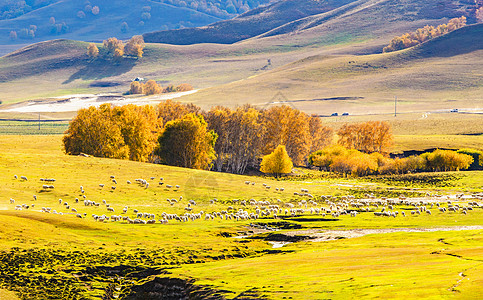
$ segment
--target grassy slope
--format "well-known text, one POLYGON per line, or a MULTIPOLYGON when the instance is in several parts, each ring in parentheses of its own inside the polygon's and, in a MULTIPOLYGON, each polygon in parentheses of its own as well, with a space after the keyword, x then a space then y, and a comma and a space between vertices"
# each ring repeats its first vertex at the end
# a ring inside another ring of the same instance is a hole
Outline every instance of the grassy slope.
MULTIPOLYGON (((69 0, 59 2, 33 11, 27 14, 14 19, 0 21, 0 43, 4 44, 11 43, 8 39, 10 30, 19 30, 34 25, 38 26, 36 38, 31 41, 37 42, 55 38, 50 32, 49 18, 53 16, 58 24, 65 22, 69 27, 67 33, 58 35, 57 38, 65 38, 91 41, 105 39, 111 36, 123 38, 128 38, 134 35, 159 29, 164 25, 171 29, 175 28, 180 25, 189 26, 201 26, 215 22, 221 19, 187 8, 178 7, 148 0, 134 1, 125 0, 119 1, 91 1, 91 6, 99 6, 101 12, 96 16, 90 13, 86 13, 86 18, 81 19, 76 16, 77 12, 84 9, 84 2, 69 0), (151 6, 151 19, 145 21, 143 26, 139 25, 144 6, 151 6), (125 33, 121 32, 121 25, 125 21, 129 26, 129 30, 125 33)), ((24 42, 30 40, 20 39, 17 42, 24 42)))
MULTIPOLYGON (((244 231, 243 226, 250 222, 220 221, 199 221, 135 227, 120 223, 99 223, 91 221, 90 214, 108 213, 104 208, 90 208, 73 202, 74 197, 80 197, 79 186, 83 186, 89 199, 100 202, 104 198, 118 212, 125 206, 158 214, 162 211, 182 213, 185 203, 169 207, 164 199, 182 196, 197 199, 196 211, 220 210, 231 204, 221 204, 226 199, 258 199, 292 201, 292 192, 306 186, 315 195, 326 194, 344 195, 358 190, 387 192, 390 186, 398 193, 408 188, 407 184, 398 185, 360 180, 312 179, 301 181, 274 181, 270 179, 199 171, 118 160, 64 156, 60 149, 60 137, 0 136, 0 217, 1 251, 12 247, 46 249, 45 259, 53 259, 48 252, 62 250, 58 255, 81 251, 89 262, 90 256, 97 257, 94 266, 115 266, 119 264, 167 268, 172 277, 193 278, 199 283, 221 290, 228 299, 245 292, 271 299, 291 298, 345 298, 357 295, 362 298, 385 297, 391 292, 397 298, 428 298, 454 297, 469 300, 482 292, 482 231, 407 233, 372 235, 354 239, 315 243, 302 242, 286 246, 282 254, 254 254, 260 251, 269 249, 270 245, 258 239, 245 242, 220 236, 220 232, 244 231), (42 214, 34 211, 13 211, 8 199, 12 197, 19 203, 32 203, 32 194, 38 195, 35 209, 45 206, 68 213, 57 201, 61 198, 89 216, 85 219, 78 219, 73 215, 42 214), (151 176, 164 176, 166 183, 181 184, 181 189, 177 192, 158 188, 154 181, 149 189, 126 184, 124 180, 151 176), (57 179, 54 191, 40 192, 39 177, 53 177, 57 179), (115 175, 119 183, 115 192, 99 189, 98 182, 108 183, 110 174, 115 175), (262 181, 273 186, 285 186, 286 193, 267 192, 261 186, 262 181), (138 263, 131 258, 121 261, 116 260, 117 255, 133 254, 138 263), (25 175, 30 179, 25 182, 13 179, 13 174, 25 175), (257 181, 257 186, 248 188, 242 183, 246 180, 257 181), (208 200, 218 196, 220 204, 210 205, 208 200), (467 277, 451 291, 460 278, 460 271, 467 277), (187 262, 187 255, 205 263, 187 262), (348 188, 337 184, 354 184, 359 187, 348 188), (229 258, 241 253, 247 258, 229 258), (107 254, 112 255, 110 259, 104 260, 107 254), (194 178, 191 185, 187 179, 194 178)), ((309 228, 368 228, 431 227, 481 224, 482 212, 477 210, 468 214, 435 214, 393 219, 378 218, 369 213, 353 218, 346 216, 335 222, 294 222, 309 228)), ((451 173, 449 181, 422 186, 424 192, 438 190, 442 193, 470 190, 482 191, 482 172, 451 173)), ((43 268, 31 266, 29 276, 45 275, 50 268, 56 268, 56 279, 73 278, 69 269, 84 273, 85 267, 76 253, 43 268)), ((90 296, 102 295, 102 290, 107 284, 98 281, 106 275, 90 276, 86 284, 98 282, 90 292, 90 296)))
POLYGON ((217 43, 228 44, 233 43, 262 34, 272 29, 280 26, 292 21, 312 15, 330 11, 355 0, 346 0, 338 1, 332 0, 321 2, 314 0, 283 0, 267 6, 252 10, 231 20, 223 21, 199 28, 190 28, 171 31, 163 31, 144 34, 146 42, 175 44, 182 45, 204 43, 217 43))
MULTIPOLYGON (((294 33, 254 38, 231 45, 202 44, 183 47, 166 45, 149 45, 144 58, 136 62, 129 60, 118 66, 114 66, 110 63, 97 62, 89 64, 85 61, 84 46, 79 44, 77 56, 72 56, 70 51, 64 55, 63 46, 55 43, 40 44, 51 49, 44 50, 58 53, 63 64, 52 65, 50 58, 28 65, 29 54, 17 56, 15 60, 0 59, 0 80, 9 80, 0 84, 4 103, 8 102, 73 93, 110 91, 119 92, 127 90, 130 80, 138 76, 174 83, 190 82, 197 88, 206 88, 241 80, 264 73, 261 69, 266 65, 267 59, 271 59, 273 69, 306 57, 316 55, 357 54, 378 52, 392 36, 428 24, 439 24, 444 22, 445 18, 462 14, 464 5, 459 2, 442 10, 425 1, 413 0, 401 0, 398 6, 390 1, 380 1, 369 0, 357 2, 355 6, 343 11, 341 15, 332 15, 327 20, 318 15, 294 33), (112 82, 120 85, 109 89, 89 86, 95 80, 112 82), (362 24, 355 27, 351 24, 362 24), (25 90, 24 86, 32 87, 25 90), (321 17, 323 22, 318 21, 321 17)), ((234 105, 241 102, 263 103, 271 99, 278 90, 286 90, 290 83, 267 83, 263 90, 247 97, 245 92, 237 95, 228 104, 234 105)), ((191 98, 206 107, 214 103, 226 103, 224 94, 228 87, 222 87, 212 94, 214 102, 203 97, 191 98)), ((304 86, 311 95, 322 92, 315 87, 304 86)), ((286 97, 292 98, 301 93, 294 88, 286 97)), ((377 96, 390 94, 392 99, 392 92, 387 90, 377 91, 377 96)))
POLYGON ((232 104, 241 104, 246 102, 246 95, 249 94, 252 103, 265 103, 278 91, 282 92, 288 100, 310 100, 293 102, 290 104, 311 113, 326 114, 345 111, 352 114, 365 113, 390 113, 394 111, 394 95, 398 96, 398 112, 422 112, 459 107, 464 108, 475 108, 483 94, 481 77, 479 73, 483 66, 480 59, 483 49, 483 24, 467 27, 414 48, 398 52, 360 56, 330 56, 324 55, 309 57, 270 72, 246 80, 208 89, 196 94, 186 97, 187 100, 206 105, 214 105, 228 98, 232 104), (312 100, 340 96, 363 97, 363 99, 346 101, 336 100, 328 101, 312 100))

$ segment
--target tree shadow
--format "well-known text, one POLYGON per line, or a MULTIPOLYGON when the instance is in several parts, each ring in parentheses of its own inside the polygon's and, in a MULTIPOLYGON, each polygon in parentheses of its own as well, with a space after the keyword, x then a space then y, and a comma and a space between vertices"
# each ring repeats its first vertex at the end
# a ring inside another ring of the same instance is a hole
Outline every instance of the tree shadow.
POLYGON ((137 60, 134 59, 124 58, 119 61, 100 59, 98 58, 89 62, 63 82, 62 84, 67 84, 77 79, 88 80, 96 80, 109 77, 116 76, 123 74, 130 71, 135 65, 137 60))

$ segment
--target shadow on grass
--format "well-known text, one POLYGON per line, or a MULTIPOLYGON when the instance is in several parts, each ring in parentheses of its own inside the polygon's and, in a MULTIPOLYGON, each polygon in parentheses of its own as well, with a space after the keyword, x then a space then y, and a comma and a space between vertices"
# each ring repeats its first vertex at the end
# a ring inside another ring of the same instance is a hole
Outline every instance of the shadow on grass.
POLYGON ((96 80, 109 77, 116 76, 129 72, 136 64, 136 60, 132 59, 123 59, 119 61, 110 60, 102 59, 95 59, 97 60, 90 61, 84 66, 76 72, 69 77, 63 84, 67 84, 73 81, 78 79, 87 80, 96 80))

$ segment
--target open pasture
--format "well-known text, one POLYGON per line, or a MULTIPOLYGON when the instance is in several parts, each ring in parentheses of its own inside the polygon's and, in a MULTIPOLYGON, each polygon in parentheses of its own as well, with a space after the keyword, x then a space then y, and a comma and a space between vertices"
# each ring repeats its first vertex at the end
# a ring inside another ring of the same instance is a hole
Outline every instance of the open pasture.
POLYGON ((128 161, 64 155, 61 150, 61 136, 0 136, 0 288, 14 291, 23 299, 111 299, 182 298, 188 295, 195 298, 282 299, 306 299, 362 297, 447 298, 475 299, 482 293, 483 243, 483 200, 474 194, 483 192, 483 172, 463 172, 440 175, 424 174, 414 180, 397 177, 354 179, 336 178, 314 170, 299 169, 300 177, 291 177, 280 180, 255 176, 243 176, 194 170, 128 161), (122 217, 119 221, 112 221, 112 215, 122 217))

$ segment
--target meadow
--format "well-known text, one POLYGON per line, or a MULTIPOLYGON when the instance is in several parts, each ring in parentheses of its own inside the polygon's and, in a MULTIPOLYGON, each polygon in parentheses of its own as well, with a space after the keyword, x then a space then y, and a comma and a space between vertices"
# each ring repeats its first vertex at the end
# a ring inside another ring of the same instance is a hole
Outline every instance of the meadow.
POLYGON ((0 135, 0 289, 0 296, 27 299, 144 299, 148 298, 169 299, 188 297, 195 299, 344 299, 352 297, 371 298, 378 297, 439 299, 443 298, 476 299, 482 293, 483 243, 483 217, 481 205, 465 211, 471 198, 457 199, 453 196, 460 193, 468 195, 483 192, 483 172, 455 172, 440 174, 431 173, 384 177, 344 178, 313 170, 297 168, 298 175, 276 180, 268 177, 244 176, 187 169, 129 161, 65 155, 62 151, 60 135, 0 135), (400 203, 392 210, 401 212, 397 217, 374 216, 374 212, 382 209, 371 204, 369 213, 362 207, 351 207, 347 210, 358 212, 356 216, 306 211, 293 214, 290 205, 297 209, 305 209, 302 200, 310 207, 330 209, 330 205, 345 205, 343 196, 354 195, 353 202, 364 201, 368 193, 377 197, 397 197, 402 194, 419 198, 431 213, 412 214, 416 206, 400 203), (135 209, 157 215, 155 224, 130 224, 125 221, 95 221, 92 215, 120 215, 136 219, 135 209), (226 218, 241 209, 252 213, 268 204, 281 206, 276 220, 273 215, 247 220, 226 218), (189 214, 197 214, 203 211, 202 218, 184 222, 170 219, 167 224, 160 224, 163 213, 185 215, 189 199, 196 201, 189 214), (435 203, 449 209, 446 197, 462 208, 456 212, 440 212, 435 203), (54 189, 45 189, 40 178, 55 178, 54 189), (314 198, 294 195, 307 188, 314 198), (211 220, 205 220, 205 215, 228 211, 211 220), (100 206, 84 206, 83 199, 98 202, 100 206), (137 178, 145 178, 150 187, 136 183, 137 178), (29 209, 15 210, 15 205, 29 204, 29 209), (258 205, 243 205, 241 201, 257 201, 258 205), (51 209, 50 213, 40 212, 42 207, 51 209), (109 212, 103 200, 115 211, 109 212), (127 206, 127 214, 120 213, 127 206))

